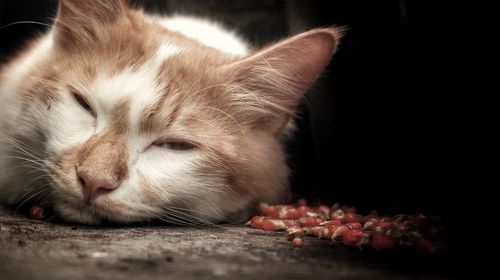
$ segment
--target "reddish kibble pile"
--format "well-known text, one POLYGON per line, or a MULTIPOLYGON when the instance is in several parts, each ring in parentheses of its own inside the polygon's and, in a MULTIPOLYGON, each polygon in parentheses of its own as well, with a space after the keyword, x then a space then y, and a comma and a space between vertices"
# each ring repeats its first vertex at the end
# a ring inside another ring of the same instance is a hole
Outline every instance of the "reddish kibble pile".
POLYGON ((368 215, 364 216, 357 213, 356 208, 343 206, 336 204, 330 207, 323 205, 316 207, 307 206, 303 201, 298 205, 270 205, 263 203, 259 205, 261 216, 253 216, 248 223, 252 228, 270 231, 283 231, 287 240, 291 241, 294 247, 304 247, 304 236, 314 236, 351 247, 370 248, 376 251, 382 251, 400 248, 411 249, 421 253, 434 253, 441 249, 442 241, 445 235, 445 229, 440 223, 439 218, 425 216, 420 214, 414 215, 379 216, 374 210, 368 215))

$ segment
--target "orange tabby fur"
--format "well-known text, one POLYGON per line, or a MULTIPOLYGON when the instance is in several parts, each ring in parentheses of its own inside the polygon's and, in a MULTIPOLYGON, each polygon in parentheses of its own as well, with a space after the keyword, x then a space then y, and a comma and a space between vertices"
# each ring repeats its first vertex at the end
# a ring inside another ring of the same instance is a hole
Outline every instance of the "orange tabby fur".
MULTIPOLYGON (((171 31, 159 22, 159 18, 131 9, 121 0, 88 1, 62 0, 58 16, 50 33, 33 44, 4 68, 0 79, 5 85, 0 91, 0 99, 4 98, 6 106, 19 106, 27 109, 4 114, 5 122, 0 124, 0 135, 4 134, 9 148, 2 152, 8 154, 16 149, 14 141, 36 137, 35 129, 43 135, 36 148, 45 151, 38 156, 50 154, 45 163, 51 187, 43 198, 65 219, 85 223, 98 223, 102 221, 129 222, 159 218, 175 222, 210 223, 244 218, 250 206, 259 201, 276 202, 286 193, 289 175, 282 144, 297 104, 305 92, 327 64, 335 50, 342 32, 335 28, 315 29, 279 42, 245 56, 225 52, 178 32, 171 31), (90 174, 111 184, 117 188, 90 201, 84 201, 82 189, 81 174, 90 174), (86 115, 72 100, 71 94, 81 95, 95 111, 95 116, 86 115), (196 148, 185 151, 166 151, 160 143, 188 143, 196 148), (26 126, 20 135, 6 133, 15 126, 26 126), (65 122, 64 117, 74 113, 75 126, 65 122), (33 65, 25 66, 26 59, 34 59, 33 65)), ((13 204, 22 203, 22 193, 37 193, 38 185, 20 186, 18 191, 0 187, 0 200, 13 204)), ((8 169, 0 177, 0 185, 12 182, 16 171, 8 169)), ((10 166, 23 163, 7 161, 2 166, 10 166)))

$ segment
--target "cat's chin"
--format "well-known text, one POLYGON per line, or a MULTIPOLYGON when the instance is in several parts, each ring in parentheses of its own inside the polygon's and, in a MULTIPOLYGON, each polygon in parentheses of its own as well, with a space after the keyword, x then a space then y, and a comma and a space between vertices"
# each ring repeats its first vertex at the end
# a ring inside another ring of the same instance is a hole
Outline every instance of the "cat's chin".
POLYGON ((107 223, 124 224, 129 223, 140 222, 141 219, 137 218, 135 219, 129 216, 125 219, 121 217, 124 215, 119 215, 116 213, 110 213, 104 209, 95 205, 81 204, 61 203, 57 203, 54 205, 54 209, 62 220, 72 223, 76 223, 88 225, 102 225, 103 223, 107 223))
POLYGON ((97 216, 94 211, 89 208, 81 207, 76 207, 66 204, 54 204, 54 209, 57 213, 64 221, 72 223, 76 223, 90 225, 98 225, 102 224, 102 218, 97 216))
POLYGON ((171 224, 190 225, 188 224, 203 225, 211 225, 219 223, 241 223, 247 220, 249 216, 253 213, 250 207, 231 211, 225 210, 226 214, 220 217, 214 213, 204 213, 207 215, 198 215, 201 211, 192 210, 198 214, 193 215, 187 213, 181 216, 171 215, 161 215, 161 214, 149 216, 145 213, 127 211, 127 213, 122 213, 111 209, 107 209, 106 205, 100 203, 88 204, 81 202, 60 201, 58 202, 53 202, 53 209, 62 221, 72 223, 97 226, 98 225, 122 225, 141 224, 145 222, 157 221, 161 223, 165 222, 171 224), (159 217, 168 217, 170 216, 174 219, 162 219, 159 217), (189 217, 192 221, 184 220, 189 217))

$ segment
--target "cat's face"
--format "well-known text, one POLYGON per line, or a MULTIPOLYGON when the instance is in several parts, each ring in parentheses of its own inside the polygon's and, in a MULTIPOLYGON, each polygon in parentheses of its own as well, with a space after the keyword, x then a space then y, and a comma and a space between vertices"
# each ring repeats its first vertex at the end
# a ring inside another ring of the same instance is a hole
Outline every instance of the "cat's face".
POLYGON ((177 222, 205 223, 235 219, 255 201, 276 201, 286 191, 288 171, 281 141, 298 100, 327 63, 337 43, 338 33, 332 29, 317 30, 294 37, 246 57, 225 53, 163 28, 154 19, 127 8, 120 0, 92 1, 66 1, 61 2, 59 14, 51 34, 36 46, 35 65, 17 83, 16 91, 21 109, 16 113, 22 116, 20 139, 32 138, 30 142, 34 150, 42 151, 45 157, 43 162, 48 178, 46 197, 60 216, 66 220, 92 224, 103 221, 132 222, 159 218, 177 222))

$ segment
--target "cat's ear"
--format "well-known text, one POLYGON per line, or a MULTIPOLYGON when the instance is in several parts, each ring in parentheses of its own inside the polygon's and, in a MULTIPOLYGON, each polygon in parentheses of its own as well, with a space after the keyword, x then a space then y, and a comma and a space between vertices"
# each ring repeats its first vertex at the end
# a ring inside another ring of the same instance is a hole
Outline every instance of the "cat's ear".
POLYGON ((238 95, 236 99, 239 99, 241 116, 246 122, 251 121, 252 125, 271 130, 275 133, 280 133, 293 115, 296 107, 304 94, 328 64, 338 45, 343 30, 336 28, 325 28, 312 30, 287 39, 272 45, 239 62, 234 63, 227 68, 230 72, 233 82, 237 83, 237 89, 232 93, 238 95))
POLYGON ((58 44, 64 47, 78 46, 95 39, 104 24, 110 23, 116 20, 124 14, 128 8, 125 0, 60 0, 59 5, 58 14, 55 20, 54 26, 55 40, 58 44))

